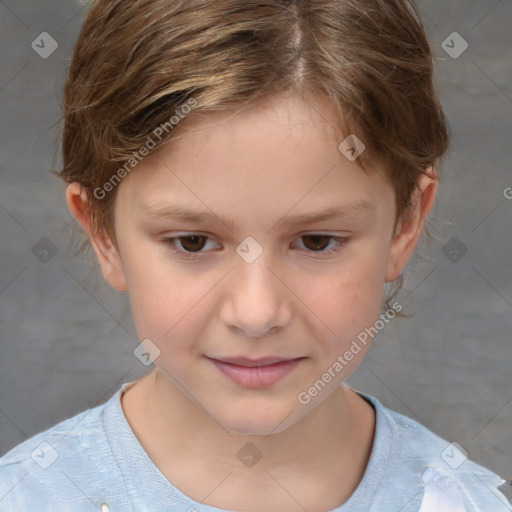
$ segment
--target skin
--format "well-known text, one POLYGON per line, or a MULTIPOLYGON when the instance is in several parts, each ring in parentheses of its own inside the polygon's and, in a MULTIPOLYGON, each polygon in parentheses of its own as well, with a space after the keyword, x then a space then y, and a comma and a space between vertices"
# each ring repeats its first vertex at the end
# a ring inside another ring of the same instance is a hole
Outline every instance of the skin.
POLYGON ((385 283, 397 279, 414 250, 436 197, 437 181, 424 175, 413 199, 413 208, 393 232, 395 213, 394 191, 377 162, 368 174, 337 149, 346 136, 338 128, 331 105, 322 97, 308 103, 290 93, 237 113, 214 113, 183 121, 184 136, 148 155, 119 185, 115 206, 116 245, 105 233, 92 233, 86 193, 74 182, 67 189, 68 206, 89 235, 106 279, 116 290, 129 292, 139 340, 150 339, 159 349, 155 370, 129 388, 121 399, 129 425, 156 466, 180 490, 196 500, 220 508, 253 512, 330 510, 345 502, 361 482, 371 451, 375 427, 374 407, 342 383, 361 362, 370 342, 305 406, 297 398, 325 373, 365 327, 372 326, 379 317, 385 283), (270 355, 304 358, 294 371, 267 389, 248 389, 232 382, 204 357, 243 356, 254 359, 270 355), (233 219, 232 229, 216 217, 204 224, 147 216, 141 205, 178 204, 233 219), (294 226, 286 225, 286 220, 299 214, 316 212, 328 206, 344 206, 357 199, 367 201, 372 207, 365 212, 294 226), (246 263, 235 250, 248 235, 254 238, 264 251, 254 262, 246 263), (248 442, 255 444, 263 456, 252 468, 245 467, 235 455, 248 442), (319 239, 320 249, 306 235, 320 234, 350 238, 337 252, 324 256, 322 252, 338 246, 334 239, 319 239), (191 234, 207 235, 209 239, 174 241, 175 253, 163 239, 191 234), (186 259, 186 249, 200 251, 197 259, 186 259))

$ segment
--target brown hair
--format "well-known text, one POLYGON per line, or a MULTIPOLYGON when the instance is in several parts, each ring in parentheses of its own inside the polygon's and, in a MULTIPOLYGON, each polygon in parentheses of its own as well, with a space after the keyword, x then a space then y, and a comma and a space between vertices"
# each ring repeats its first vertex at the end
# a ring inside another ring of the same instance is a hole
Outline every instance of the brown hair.
MULTIPOLYGON (((449 145, 449 129, 435 91, 432 56, 417 8, 411 0, 179 0, 93 0, 76 45, 64 90, 63 167, 56 174, 67 182, 78 182, 85 188, 90 199, 93 230, 106 232, 116 244, 112 212, 117 188, 100 198, 93 193, 104 186, 134 154, 144 146, 157 128, 165 123, 188 102, 195 101, 190 117, 213 111, 237 108, 292 90, 304 97, 322 94, 329 98, 337 113, 344 133, 354 133, 368 148, 358 159, 363 169, 370 155, 378 155, 383 161, 396 195, 397 222, 406 213, 419 177, 430 166, 436 166, 449 145)), ((180 125, 163 133, 161 142, 169 142, 180 132, 180 125)))

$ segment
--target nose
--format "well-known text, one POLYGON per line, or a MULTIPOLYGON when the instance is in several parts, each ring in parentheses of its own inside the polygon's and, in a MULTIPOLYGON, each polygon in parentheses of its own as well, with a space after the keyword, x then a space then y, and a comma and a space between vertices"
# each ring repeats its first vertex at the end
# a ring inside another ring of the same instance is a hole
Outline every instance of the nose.
POLYGON ((239 331, 252 338, 260 338, 266 334, 273 333, 285 327, 291 319, 290 291, 284 283, 276 266, 271 264, 270 258, 266 257, 265 250, 254 262, 248 263, 241 259, 235 262, 235 267, 230 273, 230 277, 225 284, 226 291, 221 309, 221 320, 230 330, 239 331))

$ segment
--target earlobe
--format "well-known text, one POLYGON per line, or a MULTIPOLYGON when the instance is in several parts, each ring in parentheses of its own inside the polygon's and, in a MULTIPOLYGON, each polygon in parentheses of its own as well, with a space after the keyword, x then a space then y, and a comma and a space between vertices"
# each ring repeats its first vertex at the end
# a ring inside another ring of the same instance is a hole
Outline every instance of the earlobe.
POLYGON ((88 199, 86 190, 78 183, 74 182, 67 187, 66 194, 66 201, 71 212, 82 226, 88 235, 96 254, 104 276, 108 283, 117 290, 123 292, 128 290, 126 278, 118 249, 106 233, 99 234, 94 232, 91 223, 91 208, 88 199))
POLYGON ((437 176, 434 169, 430 168, 426 170, 427 175, 422 175, 419 181, 418 186, 412 199, 412 206, 399 223, 395 236, 391 245, 389 258, 385 278, 386 283, 398 279, 398 278, 413 254, 421 235, 428 216, 434 205, 437 191, 437 176))

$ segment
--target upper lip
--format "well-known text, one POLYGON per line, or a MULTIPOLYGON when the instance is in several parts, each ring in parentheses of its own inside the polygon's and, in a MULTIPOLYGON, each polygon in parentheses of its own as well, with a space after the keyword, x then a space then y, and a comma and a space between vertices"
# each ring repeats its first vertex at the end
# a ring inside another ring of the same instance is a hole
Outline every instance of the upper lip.
POLYGON ((270 356, 256 359, 252 359, 244 357, 215 358, 209 358, 221 362, 238 366, 251 367, 265 366, 274 364, 282 362, 290 361, 301 358, 288 358, 276 356, 270 356))

